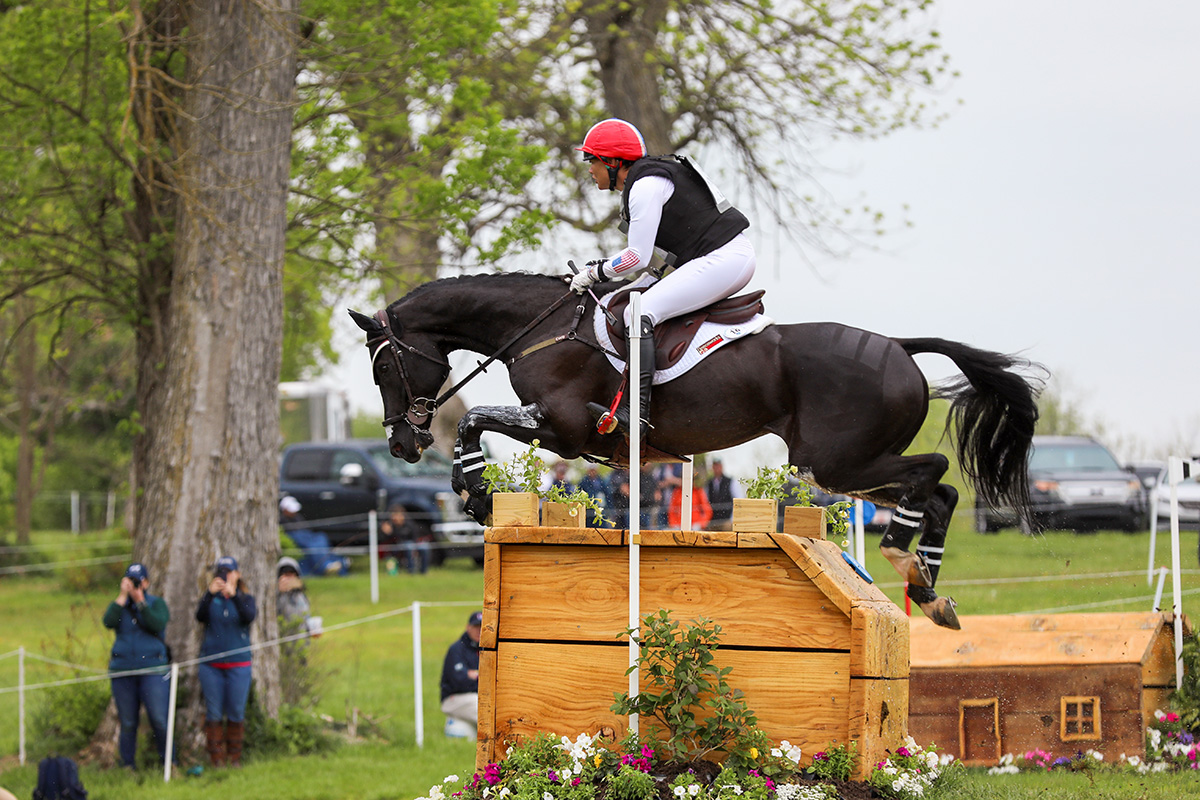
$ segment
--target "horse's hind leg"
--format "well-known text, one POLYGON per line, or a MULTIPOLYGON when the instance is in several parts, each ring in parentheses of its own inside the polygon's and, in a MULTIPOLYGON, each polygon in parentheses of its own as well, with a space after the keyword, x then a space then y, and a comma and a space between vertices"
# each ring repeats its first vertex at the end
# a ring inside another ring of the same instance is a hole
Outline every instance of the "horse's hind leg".
POLYGON ((931 454, 904 457, 905 465, 903 478, 891 484, 902 493, 880 543, 880 551, 910 585, 932 587, 934 579, 921 553, 910 552, 909 547, 913 538, 926 526, 926 513, 939 486, 939 480, 949 467, 948 459, 943 454, 931 454))
POLYGON ((938 484, 925 509, 924 527, 916 551, 927 567, 930 577, 929 586, 921 586, 910 583, 907 590, 908 597, 918 604, 927 617, 940 626, 955 629, 960 629, 953 599, 949 597, 939 597, 933 588, 936 584, 945 548, 946 533, 958 500, 958 491, 948 484, 938 484))

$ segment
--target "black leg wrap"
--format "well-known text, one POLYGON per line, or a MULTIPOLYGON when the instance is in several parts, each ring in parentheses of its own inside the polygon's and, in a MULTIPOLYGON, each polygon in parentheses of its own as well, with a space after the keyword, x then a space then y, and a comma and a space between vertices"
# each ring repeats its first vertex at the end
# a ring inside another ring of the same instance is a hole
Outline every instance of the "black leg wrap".
POLYGON ((914 602, 918 604, 927 603, 937 600, 938 596, 936 592, 932 588, 915 586, 910 584, 907 589, 907 596, 914 602))
POLYGON ((906 496, 897 507, 881 539, 880 547, 893 547, 903 550, 908 550, 912 540, 921 529, 924 517, 925 503, 917 504, 910 504, 906 496))
POLYGON ((945 533, 939 535, 926 532, 921 538, 916 549, 917 553, 923 557, 931 577, 931 587, 936 585, 944 551, 945 533))

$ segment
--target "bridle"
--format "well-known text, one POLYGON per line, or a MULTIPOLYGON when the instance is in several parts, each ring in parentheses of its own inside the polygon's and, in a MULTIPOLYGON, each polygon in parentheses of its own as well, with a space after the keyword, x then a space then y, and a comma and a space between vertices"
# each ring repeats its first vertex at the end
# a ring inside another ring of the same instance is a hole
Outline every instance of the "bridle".
MULTIPOLYGON (((407 422, 418 442, 430 436, 428 429, 439 406, 450 396, 446 394, 439 398, 417 397, 410 387, 409 374, 403 354, 407 352, 438 365, 444 369, 443 376, 449 372, 451 366, 444 358, 431 356, 400 340, 393 331, 385 310, 380 310, 374 316, 381 326, 383 335, 369 340, 366 345, 371 352, 372 373, 375 374, 375 363, 381 352, 389 348, 397 365, 406 397, 411 399, 410 405, 404 413, 386 417, 382 422, 390 439, 393 426, 400 422, 407 422)), ((377 376, 374 381, 379 384, 377 376)))
MULTIPOLYGON (((449 361, 440 356, 432 356, 399 339, 391 327, 386 309, 377 311, 374 317, 381 327, 382 333, 367 340, 367 346, 371 354, 371 367, 374 376, 376 359, 386 349, 391 352, 396 362, 406 396, 412 400, 404 413, 386 417, 382 422, 390 439, 393 426, 404 421, 412 429, 418 443, 425 441, 432 445, 432 437, 429 431, 430 425, 439 408, 468 382, 561 306, 574 293, 569 290, 553 303, 490 356, 479 364, 470 374, 436 398, 416 397, 411 388, 407 369, 403 354, 406 352, 436 364, 444 369, 443 375, 448 374, 450 369, 449 361)), ((584 302, 581 297, 571 335, 584 311, 584 302)), ((374 383, 380 384, 377 376, 374 383)))

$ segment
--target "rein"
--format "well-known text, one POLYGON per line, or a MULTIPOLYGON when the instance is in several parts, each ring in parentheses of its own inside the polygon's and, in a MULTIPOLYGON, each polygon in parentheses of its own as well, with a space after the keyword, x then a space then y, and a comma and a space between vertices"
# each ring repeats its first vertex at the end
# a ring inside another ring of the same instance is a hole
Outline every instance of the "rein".
MULTIPOLYGON (((428 435, 427 428, 419 427, 420 423, 433 418, 439 407, 452 397, 466 384, 499 358, 502 354, 559 308, 574 293, 569 289, 565 294, 553 303, 482 362, 469 374, 436 398, 416 397, 409 384, 408 374, 401 351, 405 350, 448 369, 450 364, 441 358, 431 356, 400 340, 392 331, 386 310, 380 310, 374 315, 383 328, 382 342, 378 337, 367 342, 368 348, 372 348, 376 341, 381 343, 372 351, 372 367, 379 354, 386 347, 390 347, 398 363, 403 387, 407 395, 412 401, 404 415, 394 415, 383 420, 383 424, 386 429, 403 419, 416 433, 428 435)), ((582 298, 576 312, 576 325, 585 308, 585 303, 582 298)))

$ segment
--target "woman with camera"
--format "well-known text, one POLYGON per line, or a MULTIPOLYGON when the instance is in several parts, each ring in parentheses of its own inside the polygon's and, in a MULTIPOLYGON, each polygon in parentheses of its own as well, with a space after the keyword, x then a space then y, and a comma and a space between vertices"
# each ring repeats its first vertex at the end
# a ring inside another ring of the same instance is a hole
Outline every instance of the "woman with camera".
POLYGON ((207 750, 213 767, 228 764, 240 768, 244 737, 244 717, 251 681, 250 627, 257 614, 256 602, 241 579, 236 558, 224 556, 217 560, 207 592, 201 597, 195 618, 205 626, 200 655, 205 661, 199 665, 199 678, 206 708, 205 730, 207 750))

